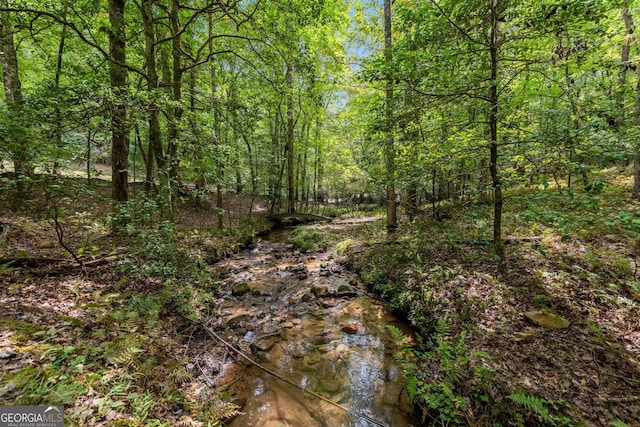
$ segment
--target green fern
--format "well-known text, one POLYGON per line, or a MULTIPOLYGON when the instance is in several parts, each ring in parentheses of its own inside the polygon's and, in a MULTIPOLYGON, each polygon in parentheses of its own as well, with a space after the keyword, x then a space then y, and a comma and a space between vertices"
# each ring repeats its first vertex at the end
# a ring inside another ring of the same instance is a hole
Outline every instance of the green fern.
POLYGON ((239 414, 240 407, 230 402, 218 402, 212 410, 210 416, 210 421, 214 423, 225 419, 233 417, 239 414))
POLYGON ((469 366, 471 361, 480 358, 491 358, 488 353, 480 351, 470 353, 465 343, 467 331, 462 331, 457 338, 448 336, 448 328, 444 320, 439 319, 436 329, 437 335, 435 349, 428 355, 439 361, 440 371, 448 384, 455 385, 465 380, 470 375, 469 366))
POLYGON ((138 365, 138 356, 145 351, 136 347, 131 346, 131 347, 128 346, 121 349, 118 354, 112 357, 110 361, 117 366, 129 367, 138 365))
POLYGON ((170 371, 169 375, 174 381, 178 385, 188 383, 194 378, 194 375, 190 372, 182 367, 178 367, 170 371))
POLYGON ((448 325, 447 324, 445 320, 441 318, 439 318, 436 324, 435 333, 436 336, 442 337, 448 335, 449 331, 448 325))
POLYGON ((402 348, 406 348, 410 344, 410 340, 404 333, 404 332, 397 327, 393 325, 386 325, 387 329, 390 333, 395 342, 402 348))
POLYGON ((136 418, 143 422, 147 419, 149 410, 152 408, 155 403, 156 399, 153 393, 148 392, 136 397, 133 402, 133 408, 136 415, 136 418))
POLYGON ((132 387, 132 379, 125 377, 118 377, 104 381, 100 383, 109 391, 104 395, 105 401, 111 397, 120 397, 128 395, 129 391, 132 387))
POLYGON ((137 312, 140 316, 145 318, 152 323, 157 318, 161 307, 158 302, 156 297, 148 295, 135 294, 130 297, 129 303, 129 307, 131 311, 137 312))
POLYGON ((546 406, 547 402, 537 397, 519 392, 518 393, 514 393, 507 396, 510 400, 523 406, 528 410, 532 411, 539 415, 543 420, 550 423, 555 424, 554 419, 550 416, 548 408, 546 406))
POLYGON ((6 274, 13 272, 16 268, 11 267, 12 262, 1 264, 0 265, 0 276, 6 274))
POLYGON ((472 366, 471 362, 479 358, 487 358, 491 357, 485 352, 470 352, 465 343, 467 332, 463 331, 457 335, 450 335, 448 326, 445 320, 439 319, 436 323, 436 331, 431 352, 423 353, 415 349, 401 330, 393 326, 386 326, 390 333, 400 347, 396 355, 396 359, 402 371, 409 396, 414 402, 422 402, 427 409, 442 423, 461 423, 469 406, 468 399, 464 396, 459 394, 460 385, 467 381, 475 382, 476 390, 482 390, 483 384, 487 377, 487 369, 479 365, 472 366), (430 371, 425 369, 424 364, 431 360, 439 366, 440 377, 431 375, 430 371))

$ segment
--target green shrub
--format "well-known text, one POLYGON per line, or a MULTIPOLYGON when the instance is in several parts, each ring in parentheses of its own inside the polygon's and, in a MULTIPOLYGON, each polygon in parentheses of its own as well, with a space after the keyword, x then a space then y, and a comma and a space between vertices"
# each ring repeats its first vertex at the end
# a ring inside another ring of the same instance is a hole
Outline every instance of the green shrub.
POLYGON ((289 238, 289 242, 293 244, 294 247, 303 251, 308 251, 313 250, 319 247, 324 240, 324 235, 317 230, 303 227, 298 227, 300 228, 296 228, 289 238))

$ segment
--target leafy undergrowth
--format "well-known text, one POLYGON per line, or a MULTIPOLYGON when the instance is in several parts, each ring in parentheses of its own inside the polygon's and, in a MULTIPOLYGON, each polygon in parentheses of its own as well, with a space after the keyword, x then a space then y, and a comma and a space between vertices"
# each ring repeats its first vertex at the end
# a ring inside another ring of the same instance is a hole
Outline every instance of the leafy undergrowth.
POLYGON ((392 238, 387 237, 382 222, 360 226, 340 247, 343 262, 356 270, 369 288, 388 301, 395 310, 404 314, 419 333, 418 341, 411 341, 398 330, 391 330, 403 345, 397 356, 407 377, 409 392, 421 410, 426 423, 438 425, 568 425, 633 426, 640 420, 640 283, 637 270, 640 218, 638 202, 630 201, 628 182, 613 182, 598 191, 528 189, 508 196, 506 228, 509 277, 499 280, 490 243, 491 223, 490 208, 482 205, 450 208, 452 219, 444 222, 432 221, 427 214, 412 223, 405 222, 392 238), (522 313, 537 310, 552 313, 571 321, 568 329, 547 330, 527 322, 522 313))
POLYGON ((293 231, 290 237, 289 236, 289 241, 293 244, 294 248, 304 251, 309 251, 318 248, 323 241, 324 237, 322 233, 312 228, 299 227, 293 231))
POLYGON ((209 273, 208 264, 240 249, 258 233, 267 230, 268 224, 256 217, 224 223, 226 230, 219 230, 212 210, 197 211, 181 204, 177 224, 160 220, 153 199, 137 198, 116 215, 127 216, 127 228, 118 235, 109 234, 106 215, 109 211, 108 186, 98 184, 80 193, 61 185, 56 202, 36 195, 31 209, 0 215, 0 224, 10 232, 0 247, 0 327, 0 405, 65 405, 65 426, 215 426, 238 411, 223 391, 229 375, 226 350, 208 343, 200 325, 201 320, 213 316, 219 302, 216 295, 219 279, 209 273), (55 231, 55 220, 62 231, 63 248, 55 231), (77 206, 94 206, 90 211, 78 213, 77 206), (72 259, 72 255, 84 263, 82 267, 72 259))

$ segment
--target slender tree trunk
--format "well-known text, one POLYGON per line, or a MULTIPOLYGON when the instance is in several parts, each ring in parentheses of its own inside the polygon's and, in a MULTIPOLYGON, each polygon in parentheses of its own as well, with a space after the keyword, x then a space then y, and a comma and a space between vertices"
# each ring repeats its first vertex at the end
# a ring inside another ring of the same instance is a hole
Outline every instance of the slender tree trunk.
POLYGON ((189 105, 190 112, 193 113, 189 117, 189 125, 191 132, 191 136, 190 143, 196 177, 195 182, 194 204, 196 209, 199 210, 203 207, 203 201, 207 198, 206 177, 204 172, 203 163, 204 154, 202 149, 202 145, 201 141, 203 140, 199 127, 194 114, 196 110, 196 72, 192 68, 188 75, 188 83, 189 105))
POLYGON ((236 181, 235 184, 235 191, 237 195, 243 194, 244 188, 241 171, 240 169, 240 165, 236 162, 235 168, 235 177, 236 181))
MULTIPOLYGON (((280 212, 282 203, 281 199, 282 193, 282 185, 285 169, 287 167, 286 154, 286 141, 285 144, 285 150, 282 150, 279 139, 275 141, 276 145, 273 147, 276 151, 275 157, 276 159, 275 163, 279 168, 279 172, 276 178, 274 190, 274 196, 272 199, 271 213, 280 212)), ((279 118, 280 127, 278 131, 278 135, 286 135, 287 133, 286 126, 280 106, 278 106, 278 111, 276 112, 279 118)))
MULTIPOLYGON (((388 232, 394 231, 397 227, 397 215, 395 189, 395 152, 393 132, 393 77, 389 74, 386 79, 385 98, 385 110, 386 130, 387 134, 385 146, 386 188, 386 201, 387 219, 386 224, 388 232)), ((384 0, 384 37, 385 59, 386 63, 391 63, 392 59, 392 37, 391 14, 391 0, 384 0)))
MULTIPOLYGON (((636 95, 635 99, 634 124, 636 127, 640 128, 640 64, 636 65, 637 78, 636 95)), ((637 147, 634 158, 634 189, 633 189, 635 197, 640 197, 640 151, 637 147)), ((640 56, 640 46, 638 49, 638 53, 640 56)))
MULTIPOLYGON (((580 97, 580 90, 576 88, 572 78, 570 76, 568 63, 565 67, 565 81, 567 97, 569 101, 571 109, 571 115, 567 119, 567 129, 573 128, 577 132, 580 126, 579 112, 577 102, 580 97)), ((570 168, 575 159, 580 162, 582 171, 581 172, 583 183, 586 187, 588 183, 588 171, 585 165, 585 157, 583 154, 579 155, 576 152, 576 148, 572 139, 565 142, 568 154, 570 168)), ((569 169, 567 180, 567 188, 571 189, 572 181, 572 170, 569 169)))
POLYGON ((124 202, 128 200, 128 168, 129 140, 127 136, 127 115, 126 104, 123 98, 126 92, 127 70, 120 64, 125 64, 126 59, 125 52, 126 43, 124 13, 126 0, 109 0, 109 17, 111 28, 109 36, 111 61, 110 66, 110 83, 115 98, 112 110, 111 120, 112 126, 112 148, 111 152, 112 162, 112 199, 117 202, 124 202))
MULTIPOLYGON (((21 82, 19 78, 17 57, 13 35, 14 31, 9 12, 2 12, 0 15, 0 62, 2 66, 2 70, 5 100, 10 117, 17 122, 20 120, 23 99, 21 86, 21 82)), ((28 159, 28 151, 27 142, 23 135, 15 135, 11 155, 14 165, 14 169, 16 177, 32 175, 32 168, 28 159)), ((7 0, 0 0, 0 8, 6 9, 8 7, 7 0)), ((18 197, 22 197, 23 188, 19 180, 18 197)))
POLYGON ((436 208, 437 210, 436 203, 436 185, 437 169, 434 167, 432 170, 432 214, 435 219, 437 214, 436 208))
POLYGON ((621 15, 624 23, 626 32, 623 41, 621 52, 621 61, 618 74, 618 83, 616 93, 616 102, 620 115, 619 124, 623 124, 625 117, 625 96, 626 76, 627 72, 630 68, 630 61, 629 63, 631 41, 634 33, 634 26, 632 16, 626 1, 625 5, 622 9, 621 15))
MULTIPOLYGON (((21 84, 18 73, 18 64, 13 35, 14 31, 9 12, 2 12, 0 15, 0 47, 2 50, 0 58, 2 65, 4 88, 5 98, 7 105, 17 104, 21 104, 23 100, 21 89, 21 84)), ((0 8, 4 9, 8 8, 7 0, 0 0, 0 8)))
POLYGON ((241 136, 244 142, 247 149, 247 154, 250 173, 251 186, 253 195, 256 195, 258 191, 257 186, 257 159, 254 159, 253 149, 249 137, 243 132, 241 132, 241 136))
MULTIPOLYGON (((220 146, 222 142, 220 112, 220 104, 217 91, 218 92, 216 68, 216 64, 215 60, 211 59, 209 65, 209 72, 211 96, 211 105, 214 120, 213 127, 214 138, 213 145, 220 146)), ((225 164, 219 157, 216 160, 216 206, 217 224, 219 229, 224 229, 224 219, 223 200, 222 183, 224 178, 225 164)), ((208 46, 209 54, 212 55, 214 51, 213 40, 212 38, 214 33, 213 18, 212 14, 208 14, 208 32, 210 40, 208 46)))
POLYGON ((293 94, 293 81, 292 68, 290 64, 287 64, 286 71, 287 101, 287 134, 286 143, 287 161, 288 183, 288 213, 295 213, 295 181, 294 158, 294 126, 293 103, 294 99, 293 94))
POLYGON ((183 114, 182 99, 182 51, 180 29, 179 16, 180 0, 172 0, 169 16, 169 21, 172 37, 172 96, 174 103, 172 110, 171 119, 169 123, 168 138, 169 177, 173 187, 178 179, 179 165, 178 152, 179 124, 183 114))
MULTIPOLYGON (((171 204, 172 194, 171 183, 169 177, 169 152, 168 147, 169 143, 167 143, 167 148, 165 148, 161 138, 161 143, 159 149, 153 151, 157 168, 156 172, 160 185, 160 191, 162 196, 166 197, 166 201, 170 210, 171 204)), ((171 90, 166 89, 172 87, 172 78, 171 69, 169 65, 169 53, 166 46, 156 46, 156 51, 158 60, 157 64, 161 72, 159 86, 163 88, 167 91, 167 96, 172 97, 171 90)), ((166 38, 166 33, 161 25, 156 28, 156 38, 161 39, 166 38)), ((166 107, 165 116, 169 124, 171 120, 172 111, 170 106, 166 107)))
POLYGON ((307 176, 308 158, 308 151, 307 147, 309 146, 310 138, 310 130, 311 126, 308 124, 306 124, 305 139, 304 152, 302 160, 301 176, 300 183, 301 193, 301 197, 303 209, 308 211, 309 189, 309 180, 307 176))
MULTIPOLYGON (((618 84, 616 100, 620 111, 620 120, 618 124, 619 128, 623 129, 625 117, 625 95, 626 77, 627 71, 631 68, 630 59, 630 49, 633 36, 634 38, 635 29, 633 18, 629 9, 629 2, 625 1, 622 10, 622 18, 624 22, 626 32, 622 46, 621 57, 621 61, 618 78, 618 84)), ((634 173, 633 195, 637 198, 640 197, 640 150, 637 145, 633 146, 635 153, 633 157, 634 173)), ((636 71, 639 79, 637 84, 634 114, 634 126, 640 126, 640 66, 636 66, 636 71)), ((640 48, 638 48, 638 54, 640 54, 640 48)))
POLYGON ((490 172, 494 194, 493 244, 497 259, 498 271, 503 275, 507 275, 507 268, 504 247, 504 242, 502 238, 502 211, 503 207, 502 184, 498 169, 498 121, 499 105, 498 82, 500 41, 499 24, 500 0, 489 0, 490 4, 491 19, 490 40, 489 45, 490 61, 491 83, 488 96, 490 105, 489 116, 490 142, 490 172))
POLYGON ((156 0, 142 0, 142 14, 145 38, 145 60, 147 75, 147 90, 150 102, 148 116, 149 138, 146 165, 145 185, 144 188, 147 193, 155 185, 155 167, 157 162, 157 167, 164 170, 165 164, 165 156, 163 151, 159 113, 159 107, 155 100, 157 90, 159 86, 159 81, 156 62, 156 38, 155 25, 153 13, 153 6, 156 0))
MULTIPOLYGON (((234 80, 231 84, 229 90, 229 98, 230 112, 232 124, 231 128, 233 147, 237 146, 240 125, 238 115, 238 107, 237 92, 234 80)), ((234 161, 234 165, 236 182, 236 194, 241 194, 244 190, 241 171, 240 170, 240 158, 239 154, 236 154, 234 161)), ((239 153, 239 150, 233 150, 237 153, 239 153)), ((234 63, 234 73, 235 71, 235 61, 234 63)))
MULTIPOLYGON (((618 82, 614 94, 616 104, 618 112, 616 127, 619 146, 621 150, 625 150, 626 123, 627 115, 625 102, 626 94, 626 75, 631 65, 629 61, 630 53, 630 49, 634 31, 634 26, 632 16, 628 6, 630 2, 624 1, 621 13, 621 17, 625 26, 625 36, 624 34, 621 50, 621 59, 618 74, 618 82)), ((635 171, 635 156, 626 156, 626 165, 628 166, 631 157, 634 162, 634 173, 635 171)), ((636 185, 636 181, 634 177, 634 195, 637 196, 636 185)))
POLYGON ((319 118, 316 118, 315 131, 315 146, 314 169, 313 196, 314 202, 320 202, 320 191, 322 184, 322 148, 320 143, 321 127, 319 118))
POLYGON ((89 129, 87 133, 86 146, 86 163, 87 185, 91 185, 91 145, 93 134, 91 130, 89 129))
MULTIPOLYGON (((56 70, 54 78, 55 89, 59 94, 60 84, 60 78, 62 73, 63 57, 66 38, 67 25, 62 26, 58 48, 56 66, 56 70)), ((54 143, 57 148, 61 149, 63 145, 62 140, 62 114, 58 103, 56 102, 54 112, 55 119, 54 138, 54 143)), ((59 167, 59 163, 57 158, 53 166, 53 174, 57 174, 59 167)), ((66 20, 66 8, 63 15, 66 20)))
POLYGON ((414 218, 418 209, 418 203, 417 184, 412 181, 407 190, 407 209, 410 221, 413 221, 414 218))
MULTIPOLYGON (((279 144, 280 115, 277 108, 274 114, 274 121, 272 134, 271 153, 271 163, 278 166, 280 166, 278 154, 280 149, 279 144)), ((279 197, 279 189, 278 174, 273 173, 273 169, 270 175, 269 184, 269 193, 271 199, 270 214, 275 214, 275 209, 276 197, 279 197)))

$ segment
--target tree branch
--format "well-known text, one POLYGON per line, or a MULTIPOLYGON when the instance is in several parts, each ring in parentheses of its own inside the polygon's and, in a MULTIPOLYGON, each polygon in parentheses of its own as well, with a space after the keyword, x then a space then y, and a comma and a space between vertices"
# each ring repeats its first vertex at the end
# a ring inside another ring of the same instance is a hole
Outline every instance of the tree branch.
POLYGON ((131 65, 117 61, 115 61, 107 51, 95 41, 89 39, 84 33, 76 24, 56 15, 51 12, 28 8, 0 8, 0 12, 7 12, 22 13, 35 14, 36 16, 34 20, 43 17, 47 17, 63 25, 65 25, 69 28, 86 44, 96 49, 103 57, 116 64, 128 70, 146 78, 146 73, 139 69, 131 65))
POLYGON ((434 0, 430 0, 430 3, 435 6, 438 10, 453 27, 463 36, 475 44, 479 44, 484 46, 489 47, 489 44, 475 39, 466 31, 459 26, 456 22, 451 19, 438 3, 434 0))

